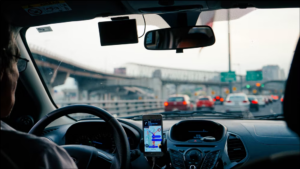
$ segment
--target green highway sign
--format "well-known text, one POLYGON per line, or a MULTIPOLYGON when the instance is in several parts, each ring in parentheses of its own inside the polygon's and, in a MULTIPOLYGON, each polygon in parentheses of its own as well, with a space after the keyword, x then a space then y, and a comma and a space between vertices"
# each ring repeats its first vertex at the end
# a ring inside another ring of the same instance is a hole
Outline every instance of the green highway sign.
POLYGON ((236 76, 235 72, 221 72, 220 74, 220 78, 221 82, 232 82, 236 81, 236 76))
POLYGON ((263 80, 263 78, 262 71, 247 71, 246 77, 246 81, 259 81, 263 80))

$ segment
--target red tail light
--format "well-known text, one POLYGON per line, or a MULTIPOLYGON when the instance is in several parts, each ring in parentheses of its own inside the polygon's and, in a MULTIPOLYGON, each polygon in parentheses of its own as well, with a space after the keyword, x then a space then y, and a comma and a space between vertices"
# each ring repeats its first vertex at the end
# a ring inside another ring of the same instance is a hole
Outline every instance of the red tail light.
POLYGON ((218 96, 216 96, 216 99, 219 100, 221 98, 218 96))
POLYGON ((282 101, 280 102, 283 102, 283 98, 279 99, 282 101))
POLYGON ((216 100, 217 99, 213 99, 214 103, 216 100))
POLYGON ((251 103, 254 104, 258 104, 258 101, 252 100, 251 103))
POLYGON ((248 103, 248 101, 246 100, 244 100, 243 103, 248 103))
POLYGON ((231 101, 227 101, 227 103, 231 103, 231 101))
POLYGON ((222 98, 219 100, 222 102, 225 100, 222 98))
POLYGON ((168 106, 168 102, 166 102, 165 101, 164 106, 168 106))
POLYGON ((187 102, 185 101, 182 102, 183 105, 187 105, 187 102))

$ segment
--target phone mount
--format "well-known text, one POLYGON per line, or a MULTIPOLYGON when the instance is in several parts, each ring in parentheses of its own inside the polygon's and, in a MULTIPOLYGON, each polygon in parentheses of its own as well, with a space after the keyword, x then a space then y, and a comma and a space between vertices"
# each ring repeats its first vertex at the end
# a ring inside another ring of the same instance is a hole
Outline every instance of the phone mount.
MULTIPOLYGON (((167 139, 165 138, 163 138, 162 143, 160 146, 161 149, 164 155, 167 151, 167 139)), ((145 149, 144 140, 143 137, 140 142, 140 151, 144 153, 145 153, 145 149)))

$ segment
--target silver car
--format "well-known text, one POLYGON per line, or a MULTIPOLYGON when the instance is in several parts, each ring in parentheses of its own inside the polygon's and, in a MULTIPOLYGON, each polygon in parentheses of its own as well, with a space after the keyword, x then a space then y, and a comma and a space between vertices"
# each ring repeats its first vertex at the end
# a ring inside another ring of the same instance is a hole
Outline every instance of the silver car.
POLYGON ((246 94, 240 93, 238 94, 229 94, 227 97, 225 102, 224 103, 225 108, 226 112, 244 112, 249 110, 250 104, 250 103, 246 94))

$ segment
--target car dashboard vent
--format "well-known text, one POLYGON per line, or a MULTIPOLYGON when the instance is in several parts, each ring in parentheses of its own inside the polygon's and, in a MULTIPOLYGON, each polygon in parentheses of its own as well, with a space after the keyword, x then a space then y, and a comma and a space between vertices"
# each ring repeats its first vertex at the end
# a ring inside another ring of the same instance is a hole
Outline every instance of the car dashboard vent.
POLYGON ((244 146, 241 140, 238 136, 231 134, 230 134, 228 138, 227 143, 228 155, 231 162, 238 162, 246 158, 246 151, 244 146))
POLYGON ((49 134, 50 133, 58 129, 59 128, 53 128, 49 129, 45 129, 43 132, 43 135, 49 134))

